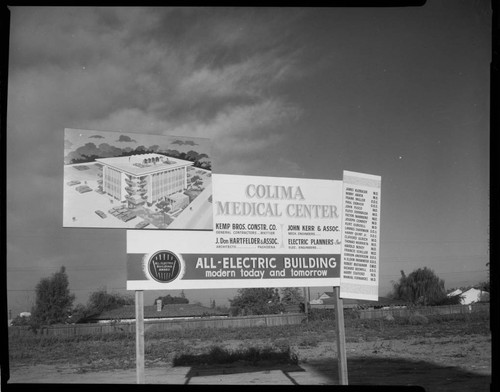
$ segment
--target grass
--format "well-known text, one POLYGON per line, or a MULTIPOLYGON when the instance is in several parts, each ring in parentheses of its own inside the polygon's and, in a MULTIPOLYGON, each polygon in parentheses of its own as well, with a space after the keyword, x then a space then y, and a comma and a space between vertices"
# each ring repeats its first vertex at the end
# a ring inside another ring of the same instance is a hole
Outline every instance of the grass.
MULTIPOLYGON (((267 327, 183 330, 164 332, 145 332, 145 363, 157 361, 171 362, 175 356, 190 355, 200 360, 210 353, 210 345, 222 346, 224 342, 234 340, 251 347, 224 354, 221 350, 210 355, 233 358, 238 355, 250 361, 254 358, 263 358, 274 353, 291 353, 291 347, 303 348, 316 347, 322 342, 335 342, 335 321, 325 318, 296 325, 267 327), (256 342, 267 345, 257 351, 250 348, 256 346, 256 342), (200 346, 200 342, 205 343, 196 353, 193 347, 200 346)), ((63 363, 76 364, 86 368, 129 368, 135 365, 135 333, 116 332, 102 335, 87 335, 68 337, 52 337, 32 335, 19 337, 9 336, 9 352, 11 365, 63 363)), ((371 341, 398 339, 424 339, 430 337, 461 337, 465 339, 470 335, 487 335, 491 334, 488 314, 472 314, 442 316, 427 316, 428 324, 411 324, 409 318, 396 318, 392 321, 384 320, 366 320, 345 318, 346 342, 371 341)), ((285 356, 281 360, 290 360, 285 356)))

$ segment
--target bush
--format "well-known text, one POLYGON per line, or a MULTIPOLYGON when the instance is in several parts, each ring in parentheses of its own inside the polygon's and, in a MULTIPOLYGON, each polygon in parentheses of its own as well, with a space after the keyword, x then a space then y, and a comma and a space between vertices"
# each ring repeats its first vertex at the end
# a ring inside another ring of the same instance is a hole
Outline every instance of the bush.
POLYGON ((416 325, 424 325, 429 323, 429 319, 425 316, 417 312, 417 313, 412 314, 409 318, 409 324, 416 325))
POLYGON ((273 346, 280 350, 283 350, 288 348, 289 346, 290 348, 290 343, 288 339, 284 338, 279 338, 273 341, 273 346))
POLYGON ((309 313, 309 320, 312 321, 335 320, 335 313, 334 309, 311 309, 309 313))
POLYGON ((78 304, 72 309, 72 314, 67 322, 74 324, 77 323, 86 323, 93 317, 97 316, 103 312, 121 307, 125 305, 132 305, 135 303, 135 299, 131 296, 117 293, 108 293, 106 289, 101 289, 90 294, 87 305, 78 304))
POLYGON ((12 320, 11 325, 14 326, 31 326, 31 317, 22 317, 18 315, 12 320))
POLYGON ((278 314, 284 311, 284 305, 280 303, 280 298, 278 289, 272 288, 245 288, 238 290, 238 294, 234 298, 229 300, 231 308, 238 308, 238 315, 255 315, 278 314))
POLYGON ((384 320, 389 321, 394 321, 395 319, 393 315, 389 313, 390 314, 385 315, 383 318, 384 320))
POLYGON ((301 340, 298 345, 302 347, 317 347, 320 341, 319 337, 318 337, 315 335, 311 336, 307 336, 301 339, 301 340))
POLYGON ((188 366, 210 364, 224 364, 233 363, 239 361, 245 361, 250 362, 254 365, 262 361, 270 361, 279 363, 298 364, 298 358, 296 354, 292 352, 289 346, 284 348, 268 347, 249 347, 233 351, 217 346, 212 346, 208 352, 200 354, 176 354, 173 359, 172 366, 188 366))

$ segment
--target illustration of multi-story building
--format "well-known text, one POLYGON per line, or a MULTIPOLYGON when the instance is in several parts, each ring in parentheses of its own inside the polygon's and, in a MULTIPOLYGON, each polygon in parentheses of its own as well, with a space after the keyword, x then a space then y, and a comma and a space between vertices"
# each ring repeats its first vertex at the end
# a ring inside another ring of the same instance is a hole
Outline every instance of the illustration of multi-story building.
POLYGON ((167 157, 161 154, 149 153, 138 155, 96 159, 102 166, 102 191, 120 201, 128 203, 129 208, 134 208, 147 203, 148 207, 161 200, 175 201, 176 206, 184 206, 189 198, 181 193, 187 188, 187 169, 194 162, 167 157), (179 200, 184 200, 180 204, 179 200))

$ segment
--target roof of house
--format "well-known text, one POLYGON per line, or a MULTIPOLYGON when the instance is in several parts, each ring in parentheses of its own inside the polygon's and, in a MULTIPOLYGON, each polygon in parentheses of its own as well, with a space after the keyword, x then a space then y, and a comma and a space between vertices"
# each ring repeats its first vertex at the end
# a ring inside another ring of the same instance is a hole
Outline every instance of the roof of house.
POLYGON ((478 302, 487 302, 490 300, 490 296, 489 292, 482 290, 474 288, 470 288, 466 290, 457 289, 447 294, 448 298, 449 297, 460 295, 461 297, 460 304, 465 305, 469 305, 478 302))
POLYGON ((333 298, 334 296, 334 292, 324 292, 321 296, 327 295, 328 297, 333 298))
MULTIPOLYGON (((374 307, 395 306, 403 306, 408 304, 404 301, 392 299, 384 297, 379 297, 377 301, 362 300, 354 299, 343 299, 343 304, 345 308, 354 307, 374 307)), ((322 301, 322 305, 335 305, 335 298, 325 298, 319 301, 322 301)))
POLYGON ((489 293, 485 291, 473 288, 470 288, 470 289, 463 292, 459 295, 462 295, 461 304, 463 305, 467 305, 483 301, 488 301, 489 299, 489 293))
POLYGON ((461 289, 457 289, 447 294, 448 297, 450 297, 462 294, 463 291, 461 289))
MULTIPOLYGON (((157 311, 157 306, 144 306, 144 319, 161 318, 190 317, 213 316, 224 316, 228 315, 228 312, 223 312, 196 304, 167 304, 162 307, 161 311, 157 311)), ((91 318, 94 320, 108 320, 131 319, 135 319, 135 305, 126 305, 119 308, 103 312, 99 315, 91 318)))

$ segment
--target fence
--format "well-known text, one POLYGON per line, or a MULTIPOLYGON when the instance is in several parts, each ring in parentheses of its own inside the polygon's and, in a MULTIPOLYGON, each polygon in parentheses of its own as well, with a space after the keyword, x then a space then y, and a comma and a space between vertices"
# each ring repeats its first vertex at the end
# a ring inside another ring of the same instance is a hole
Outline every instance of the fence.
MULTIPOLYGON (((294 324, 300 324, 306 317, 304 313, 285 313, 287 314, 246 316, 239 317, 188 319, 152 321, 145 321, 144 326, 145 332, 153 332, 192 329, 209 328, 231 328, 269 326, 276 326, 294 324)), ((94 324, 78 324, 43 327, 38 331, 38 335, 49 336, 60 336, 65 337, 94 334, 103 334, 117 332, 124 332, 131 333, 135 332, 135 322, 130 323, 94 324)), ((25 327, 9 327, 9 336, 18 336, 33 335, 32 331, 25 327)))
POLYGON ((373 319, 382 318, 391 315, 394 317, 408 317, 416 312, 426 316, 433 315, 467 314, 471 313, 484 312, 488 314, 490 310, 489 303, 480 303, 482 304, 464 305, 455 305, 426 307, 410 308, 393 308, 369 310, 358 310, 361 319, 373 319))

